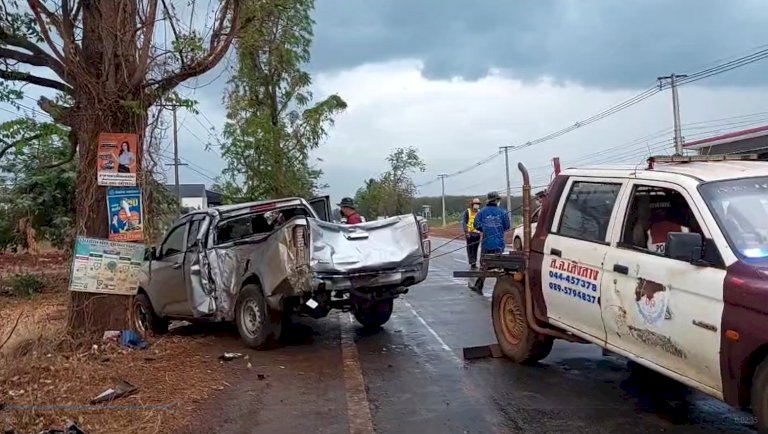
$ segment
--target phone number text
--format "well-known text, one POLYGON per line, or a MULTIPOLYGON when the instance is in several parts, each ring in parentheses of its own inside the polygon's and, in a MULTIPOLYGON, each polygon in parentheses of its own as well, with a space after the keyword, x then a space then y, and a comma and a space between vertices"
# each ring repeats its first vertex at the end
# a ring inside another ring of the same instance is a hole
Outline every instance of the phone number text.
POLYGON ((549 271, 549 277, 552 279, 559 280, 569 284, 573 286, 591 290, 592 292, 597 292, 597 287, 595 283, 573 276, 561 273, 562 272, 549 271))
POLYGON ((585 302, 595 304, 597 297, 579 290, 568 287, 561 286, 561 285, 550 281, 549 286, 551 290, 557 291, 581 300, 585 302))

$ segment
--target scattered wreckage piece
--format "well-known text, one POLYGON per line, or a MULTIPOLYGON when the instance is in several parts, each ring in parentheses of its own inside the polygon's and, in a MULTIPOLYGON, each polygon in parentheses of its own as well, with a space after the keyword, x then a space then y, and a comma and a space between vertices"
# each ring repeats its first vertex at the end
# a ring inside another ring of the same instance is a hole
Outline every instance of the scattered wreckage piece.
POLYGON ((120 398, 131 394, 138 390, 138 387, 131 384, 124 380, 121 380, 114 388, 110 388, 106 390, 91 400, 91 404, 95 404, 113 401, 120 398))
POLYGON ((272 347, 281 336, 284 318, 293 313, 321 319, 334 310, 351 311, 359 323, 366 327, 378 327, 389 321, 393 308, 393 300, 427 278, 431 248, 426 220, 414 215, 405 215, 354 225, 345 225, 329 222, 329 200, 325 197, 307 202, 299 197, 212 208, 187 214, 175 222, 158 248, 152 248, 140 274, 140 287, 133 304, 133 317, 139 332, 167 333, 170 320, 235 322, 244 343, 251 348, 266 349, 272 347))
POLYGON ((484 346, 467 347, 463 348, 463 358, 466 360, 471 360, 491 357, 494 358, 500 358, 504 356, 497 342, 493 344, 483 345, 484 346))

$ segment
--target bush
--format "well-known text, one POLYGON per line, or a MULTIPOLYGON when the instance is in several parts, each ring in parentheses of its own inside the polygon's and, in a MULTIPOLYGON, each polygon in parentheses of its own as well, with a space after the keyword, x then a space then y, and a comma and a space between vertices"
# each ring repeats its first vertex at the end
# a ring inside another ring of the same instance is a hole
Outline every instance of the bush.
POLYGON ((10 276, 7 280, 7 288, 3 288, 10 291, 10 295, 20 297, 28 297, 40 292, 44 285, 43 280, 35 274, 27 273, 21 273, 10 276))

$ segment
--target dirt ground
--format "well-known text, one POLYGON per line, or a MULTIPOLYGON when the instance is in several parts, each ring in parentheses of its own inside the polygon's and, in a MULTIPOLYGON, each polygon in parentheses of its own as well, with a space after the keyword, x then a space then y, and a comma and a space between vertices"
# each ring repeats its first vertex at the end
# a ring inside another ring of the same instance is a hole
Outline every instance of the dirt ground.
POLYGON ((224 380, 229 367, 216 358, 221 351, 216 344, 216 336, 197 332, 193 328, 158 338, 148 337, 150 347, 144 350, 131 350, 120 346, 115 342, 72 342, 66 334, 68 294, 66 290, 67 263, 61 258, 57 261, 49 257, 37 259, 0 255, 1 277, 20 272, 50 275, 41 293, 28 297, 0 296, 0 428, 21 433, 35 433, 52 428, 63 429, 67 421, 74 421, 87 433, 158 433, 173 432, 188 424, 188 420, 195 415, 197 404, 229 386, 224 380), (92 405, 90 401, 108 388, 114 387, 122 380, 137 387, 136 392, 109 403, 92 405))

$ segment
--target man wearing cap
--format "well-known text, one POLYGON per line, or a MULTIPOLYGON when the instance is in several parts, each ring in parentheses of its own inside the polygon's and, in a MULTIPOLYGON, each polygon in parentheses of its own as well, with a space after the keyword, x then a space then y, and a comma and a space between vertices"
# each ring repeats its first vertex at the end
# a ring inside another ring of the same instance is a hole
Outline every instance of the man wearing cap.
POLYGON ((356 209, 353 199, 348 197, 344 197, 338 205, 340 209, 341 214, 345 217, 347 224, 357 224, 365 222, 356 209))
POLYGON ((467 244, 467 251, 469 264, 471 269, 477 269, 477 260, 480 241, 480 232, 474 228, 474 223, 481 203, 479 198, 475 198, 470 202, 470 206, 464 213, 462 219, 462 226, 467 244))
MULTIPOLYGON (((482 233, 481 252, 481 267, 482 265, 482 255, 503 253, 506 246, 504 237, 505 233, 510 230, 510 221, 506 211, 498 207, 501 198, 497 192, 490 192, 487 196, 487 205, 476 215, 474 223, 475 229, 482 233)), ((482 293, 484 278, 479 278, 472 290, 482 293)))

